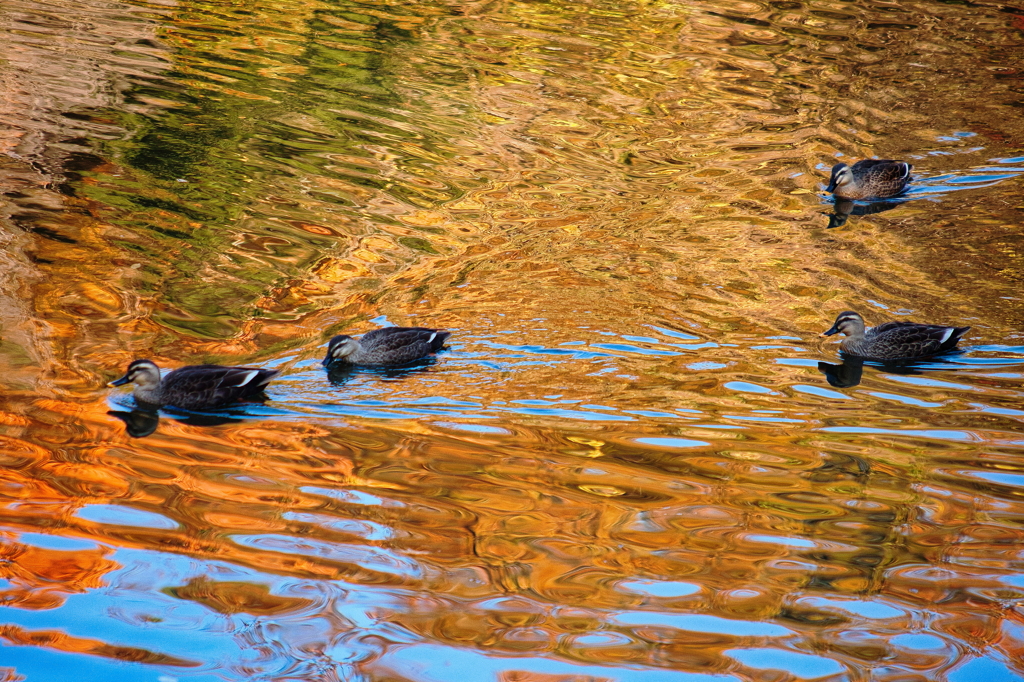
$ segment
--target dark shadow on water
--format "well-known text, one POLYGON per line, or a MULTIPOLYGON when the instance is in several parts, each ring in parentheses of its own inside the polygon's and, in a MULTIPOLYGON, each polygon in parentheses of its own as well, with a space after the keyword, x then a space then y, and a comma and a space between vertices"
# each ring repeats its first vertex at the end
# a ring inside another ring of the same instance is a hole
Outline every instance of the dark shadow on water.
POLYGON ((818 370, 825 375, 828 382, 831 386, 839 388, 847 388, 859 385, 862 379, 864 366, 868 365, 889 373, 905 375, 919 375, 931 370, 949 370, 955 366, 947 359, 964 354, 961 350, 951 353, 913 360, 895 361, 875 361, 841 353, 842 364, 838 364, 821 361, 818 362, 818 370))
POLYGON ((341 386, 358 374, 375 375, 387 380, 399 380, 419 372, 423 371, 436 364, 437 360, 434 356, 403 365, 386 367, 354 365, 346 363, 333 363, 328 369, 328 381, 337 386, 341 386))
POLYGON ((216 412, 205 413, 191 412, 174 408, 166 407, 158 411, 139 408, 128 410, 108 410, 107 414, 124 422, 129 436, 139 438, 148 436, 155 432, 160 422, 161 414, 180 423, 197 426, 215 426, 243 421, 259 417, 240 408, 227 409, 216 412))
POLYGON ((855 386, 860 383, 862 378, 864 361, 859 358, 848 358, 841 364, 837 364, 820 361, 818 363, 818 370, 825 375, 829 384, 834 387, 843 388, 855 386))
POLYGON ((124 411, 109 410, 107 414, 121 420, 125 423, 127 435, 138 439, 152 434, 159 427, 159 413, 140 410, 124 411))
POLYGON ((844 199, 835 199, 833 205, 833 213, 826 214, 829 218, 828 228, 841 227, 846 223, 849 216, 853 215, 857 216, 870 215, 894 209, 912 198, 904 195, 890 199, 867 202, 863 202, 844 199))

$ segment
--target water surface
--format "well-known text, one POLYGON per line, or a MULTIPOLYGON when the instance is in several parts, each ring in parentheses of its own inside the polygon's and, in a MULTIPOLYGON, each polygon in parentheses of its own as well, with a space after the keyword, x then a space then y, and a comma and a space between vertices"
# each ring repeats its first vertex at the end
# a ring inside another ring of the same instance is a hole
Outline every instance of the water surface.
POLYGON ((1024 320, 1021 176, 1024 171, 1024 9, 988 2, 259 2, 4 2, 0 159, 0 680, 31 680, 261 680, 481 682, 872 680, 1024 681, 1024 320), (139 356, 170 368, 204 361, 281 368, 266 402, 215 415, 133 413, 129 396, 103 386, 139 356), (843 362, 833 341, 817 337, 847 308, 876 323, 898 318, 970 326, 960 354, 903 367, 843 362), (326 373, 319 363, 331 334, 364 332, 385 324, 448 327, 454 336, 436 360, 400 370, 326 373), (912 162, 916 181, 903 202, 846 210, 821 193, 833 162, 873 156, 912 162))

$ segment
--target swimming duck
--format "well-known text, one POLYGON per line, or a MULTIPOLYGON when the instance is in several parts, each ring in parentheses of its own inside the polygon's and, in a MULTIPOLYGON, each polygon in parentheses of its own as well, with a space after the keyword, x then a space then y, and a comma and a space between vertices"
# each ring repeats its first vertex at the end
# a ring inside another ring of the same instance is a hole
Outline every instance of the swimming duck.
POLYGON ((327 366, 336 361, 359 365, 397 365, 409 363, 424 358, 440 349, 451 332, 427 328, 387 327, 368 332, 358 339, 345 335, 334 336, 329 342, 327 355, 321 364, 327 366))
POLYGON ((825 191, 833 193, 835 197, 855 200, 877 198, 888 198, 898 196, 905 191, 910 179, 911 165, 905 162, 892 160, 863 159, 850 166, 844 163, 837 163, 832 167, 830 182, 825 191))
POLYGON ((843 352, 867 359, 892 360, 922 358, 953 350, 970 327, 952 327, 900 321, 889 322, 867 329, 863 317, 854 311, 846 311, 839 314, 834 324, 823 336, 830 336, 839 332, 846 336, 840 347, 843 352))
POLYGON ((135 360, 128 367, 126 374, 107 385, 118 386, 135 382, 134 395, 137 402, 155 406, 167 405, 189 410, 215 409, 246 399, 257 400, 269 381, 280 373, 276 370, 242 367, 211 365, 199 365, 182 367, 171 372, 161 379, 159 368, 151 360, 135 360))

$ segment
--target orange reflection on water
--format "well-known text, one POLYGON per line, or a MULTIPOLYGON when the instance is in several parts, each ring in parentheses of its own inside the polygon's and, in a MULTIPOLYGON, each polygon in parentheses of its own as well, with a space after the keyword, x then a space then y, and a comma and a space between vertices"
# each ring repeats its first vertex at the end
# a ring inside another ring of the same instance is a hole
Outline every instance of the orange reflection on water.
POLYGON ((0 574, 12 587, 0 592, 0 599, 6 605, 29 609, 53 609, 63 605, 67 594, 78 593, 104 586, 103 575, 121 566, 107 558, 111 551, 105 548, 89 551, 64 551, 35 547, 8 540, 0 548, 1 561, 0 574))
POLYGON ((34 646, 51 648, 58 651, 105 657, 121 661, 127 661, 174 667, 197 667, 199 662, 168 656, 138 648, 113 646, 101 641, 72 637, 60 632, 48 631, 28 631, 12 626, 0 626, 0 638, 16 646, 34 646))

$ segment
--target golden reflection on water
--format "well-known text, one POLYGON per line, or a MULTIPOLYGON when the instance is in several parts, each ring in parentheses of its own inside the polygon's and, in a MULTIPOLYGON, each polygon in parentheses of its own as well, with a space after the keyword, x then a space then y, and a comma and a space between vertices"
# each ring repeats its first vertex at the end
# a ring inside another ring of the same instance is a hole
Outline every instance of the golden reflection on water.
POLYGON ((856 2, 555 3, 87 2, 60 2, 7 4, 0 27, 11 48, 0 70, 0 150, 0 460, 0 679, 57 680, 73 664, 78 678, 563 682, 571 680, 1022 680, 1022 455, 1020 193, 1021 14, 990 4, 856 2), (266 405, 219 416, 128 414, 124 397, 99 388, 134 356, 172 366, 203 361, 263 363, 286 370, 266 405), (972 326, 963 355, 912 367, 843 364, 817 335, 848 307, 877 323, 896 316, 972 326), (418 369, 326 375, 317 363, 331 333, 365 331, 386 322, 452 328, 450 349, 418 369), (915 191, 891 211, 846 211, 819 196, 837 156, 904 158, 915 165, 915 191), (843 226, 828 230, 829 213, 849 213, 843 226))

